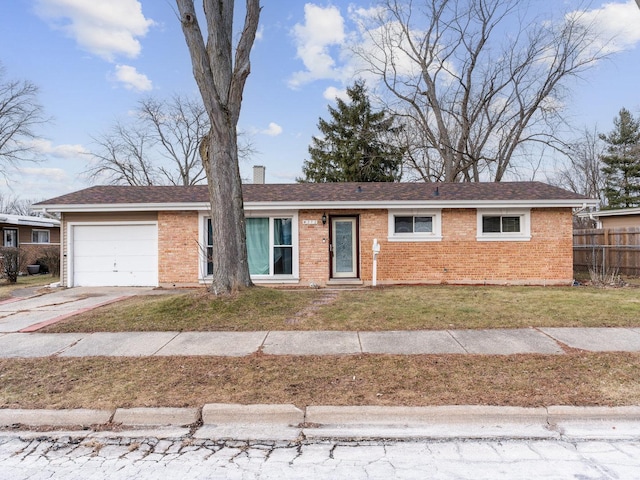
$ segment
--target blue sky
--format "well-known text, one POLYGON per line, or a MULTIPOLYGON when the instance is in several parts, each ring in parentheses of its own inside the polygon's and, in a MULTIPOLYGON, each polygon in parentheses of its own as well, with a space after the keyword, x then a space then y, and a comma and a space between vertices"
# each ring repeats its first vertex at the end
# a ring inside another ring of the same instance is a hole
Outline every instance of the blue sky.
MULTIPOLYGON (((82 174, 91 159, 86 153, 94 147, 91 137, 106 132, 117 119, 124 119, 142 98, 151 95, 159 99, 178 94, 198 96, 188 54, 172 0, 12 0, 4 3, 0 23, 0 59, 8 78, 29 80, 40 88, 39 101, 52 121, 38 131, 41 136, 37 143, 39 163, 22 164, 18 171, 10 172, 8 182, 0 181, 0 193, 35 200, 48 198, 90 186, 91 182, 82 174)), ((264 0, 258 38, 252 52, 252 72, 247 82, 239 127, 250 134, 257 152, 251 160, 241 164, 241 175, 249 179, 253 164, 265 165, 268 183, 291 183, 300 175, 303 161, 308 158, 307 149, 320 117, 326 118, 331 99, 353 82, 354 69, 345 46, 357 33, 353 18, 372 4, 363 0, 341 0, 310 2, 291 0, 264 0)), ((617 36, 618 53, 598 65, 573 84, 567 111, 578 127, 597 125, 601 131, 611 130, 613 118, 623 106, 640 115, 640 11, 634 0, 596 1, 589 6, 590 13, 603 32, 617 36)), ((545 4, 557 6, 561 0, 539 0, 534 4, 544 12, 545 4)), ((563 1, 563 8, 578 9, 585 2, 563 1)))

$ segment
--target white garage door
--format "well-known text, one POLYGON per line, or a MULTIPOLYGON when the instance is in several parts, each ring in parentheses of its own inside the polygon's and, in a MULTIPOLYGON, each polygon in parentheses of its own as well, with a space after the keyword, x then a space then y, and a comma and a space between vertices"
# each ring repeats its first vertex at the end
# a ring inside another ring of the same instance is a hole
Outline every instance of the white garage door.
POLYGON ((157 226, 153 224, 132 224, 130 225, 73 225, 72 242, 72 286, 158 286, 158 253, 157 226))

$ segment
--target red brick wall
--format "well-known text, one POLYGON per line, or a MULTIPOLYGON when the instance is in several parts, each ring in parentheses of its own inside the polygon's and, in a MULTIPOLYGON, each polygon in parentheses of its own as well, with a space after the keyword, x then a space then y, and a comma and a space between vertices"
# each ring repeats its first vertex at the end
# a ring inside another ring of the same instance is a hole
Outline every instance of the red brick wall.
POLYGON ((158 212, 159 284, 164 285, 184 285, 197 284, 199 277, 199 229, 197 212, 174 211, 158 212))
MULTIPOLYGON (((372 244, 375 237, 381 246, 377 267, 377 280, 380 284, 389 283, 550 284, 568 284, 573 279, 572 218, 570 209, 531 209, 531 241, 477 241, 477 214, 475 209, 442 209, 442 240, 433 242, 388 242, 388 214, 386 210, 349 211, 348 214, 359 215, 360 263, 361 279, 368 283, 372 281, 372 244)), ((344 214, 345 212, 300 211, 300 271, 301 283, 306 285, 312 282, 322 284, 329 280, 328 246, 329 242, 329 225, 304 225, 303 220, 319 220, 323 214, 344 214)))
POLYGON ((320 285, 325 284, 329 279, 329 221, 324 226, 321 219, 324 213, 329 217, 330 212, 318 211, 300 211, 298 220, 299 230, 299 273, 302 284, 307 285, 314 283, 320 285), (317 221, 317 224, 304 224, 305 220, 317 221))

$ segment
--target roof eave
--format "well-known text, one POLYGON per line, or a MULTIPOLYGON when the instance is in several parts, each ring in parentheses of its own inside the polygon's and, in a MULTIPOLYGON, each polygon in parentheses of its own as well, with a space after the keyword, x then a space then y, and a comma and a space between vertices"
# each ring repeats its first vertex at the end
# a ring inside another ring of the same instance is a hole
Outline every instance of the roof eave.
MULTIPOLYGON (((530 208, 576 208, 597 205, 598 201, 593 199, 567 199, 557 200, 481 200, 475 201, 463 200, 420 200, 398 201, 374 201, 288 202, 245 202, 243 207, 247 210, 283 210, 316 209, 364 209, 409 208, 437 209, 448 208, 507 208, 511 207, 530 208)), ((64 213, 117 212, 161 211, 176 211, 180 210, 203 211, 209 210, 209 202, 186 202, 184 203, 153 203, 119 204, 74 204, 70 205, 54 204, 40 204, 38 210, 64 213)))
POLYGON ((584 212, 584 216, 597 218, 602 217, 619 216, 640 215, 640 207, 636 207, 632 208, 621 209, 609 210, 602 210, 590 212, 584 212))

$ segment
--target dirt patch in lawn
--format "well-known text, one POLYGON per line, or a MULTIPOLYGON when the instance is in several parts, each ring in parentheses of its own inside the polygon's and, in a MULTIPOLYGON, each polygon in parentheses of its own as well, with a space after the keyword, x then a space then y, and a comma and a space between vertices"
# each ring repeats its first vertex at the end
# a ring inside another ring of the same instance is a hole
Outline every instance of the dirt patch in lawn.
POLYGON ((487 287, 445 286, 414 286, 351 290, 280 290, 261 287, 251 288, 231 297, 217 298, 203 292, 172 295, 139 296, 82 314, 41 331, 52 332, 136 331, 220 331, 289 330, 343 330, 347 331, 464 329, 550 327, 640 327, 640 288, 601 289, 589 287, 487 287))
POLYGON ((471 404, 533 407, 549 405, 640 405, 640 353, 581 353, 554 356, 534 355, 495 356, 431 355, 410 356, 368 355, 321 357, 277 357, 260 355, 238 358, 203 357, 137 358, 95 358, 73 359, 57 358, 0 360, 0 408, 104 408, 149 406, 196 407, 211 402, 236 403, 291 403, 301 407, 308 405, 401 405, 409 406, 471 404))

